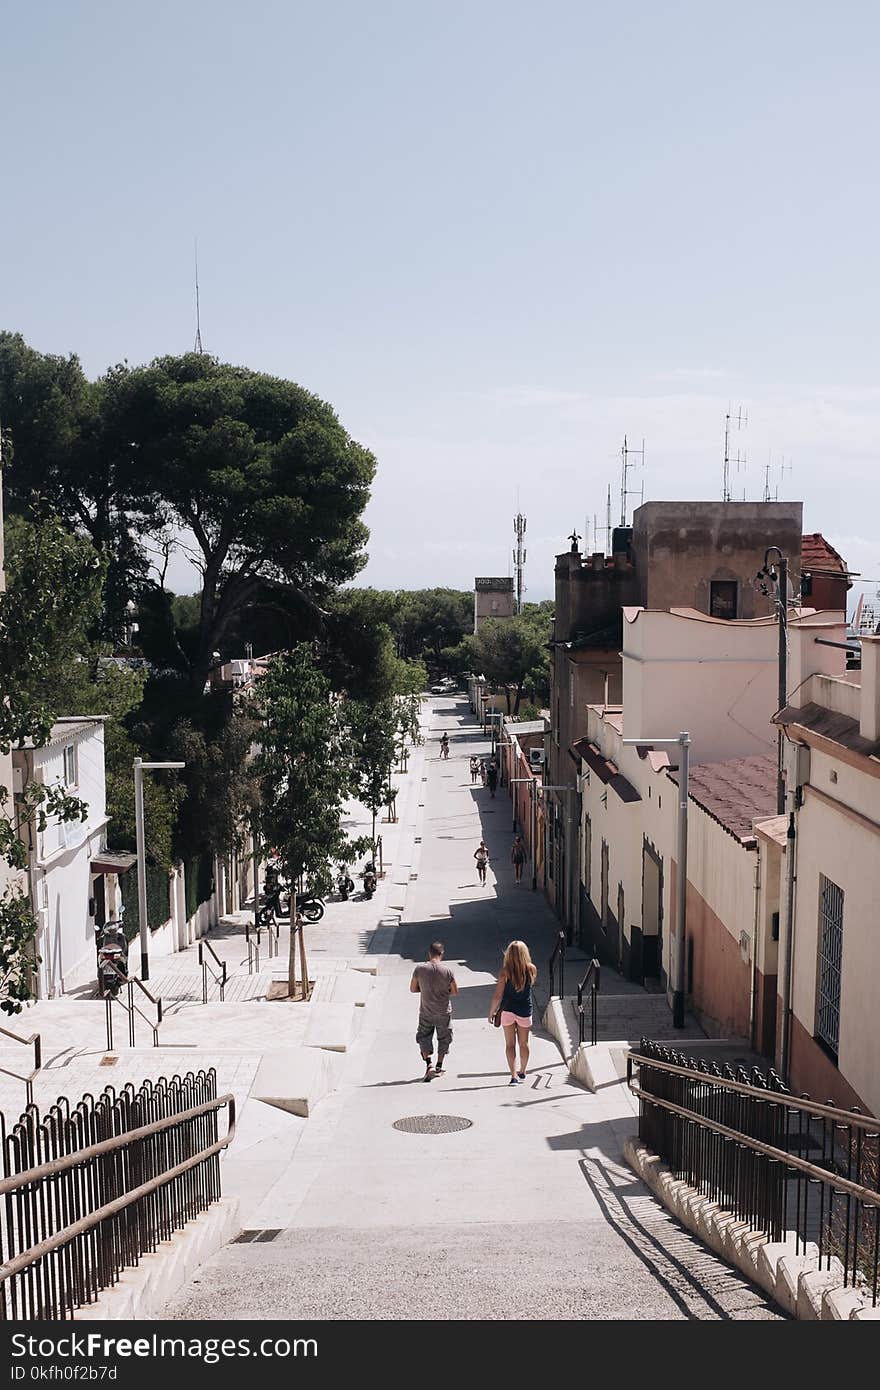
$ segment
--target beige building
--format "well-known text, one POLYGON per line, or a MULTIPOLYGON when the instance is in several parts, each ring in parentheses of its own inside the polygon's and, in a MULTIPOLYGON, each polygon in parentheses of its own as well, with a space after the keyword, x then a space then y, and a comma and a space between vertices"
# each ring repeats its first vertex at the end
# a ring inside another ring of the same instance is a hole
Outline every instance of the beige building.
POLYGON ((474 609, 474 632, 478 632, 481 622, 489 618, 506 619, 513 617, 515 613, 515 604, 514 581, 512 577, 477 577, 474 581, 475 604, 474 609))
MULTIPOLYGON (((676 874, 677 772, 669 757, 676 751, 646 746, 651 739, 673 738, 683 729, 691 733, 691 779, 689 808, 686 983, 690 1006, 710 1034, 742 1037, 773 1056, 774 1046, 780 868, 784 852, 776 807, 776 732, 771 722, 777 702, 776 625, 771 619, 726 622, 686 609, 663 613, 629 608, 624 621, 622 705, 587 707, 587 736, 579 741, 581 911, 579 925, 581 943, 633 980, 666 983, 675 978, 672 932, 676 874), (630 746, 623 738, 645 739, 645 744, 630 746)), ((846 631, 839 616, 807 611, 791 618, 791 633, 806 632, 803 650, 816 671, 834 673, 843 669, 844 652, 813 639, 838 642, 846 631)))
POLYGON ((793 1086, 819 1099, 833 1098, 840 1106, 857 1105, 880 1114, 880 1033, 876 1024, 880 997, 880 637, 863 637, 861 674, 811 674, 811 636, 804 631, 792 635, 792 656, 799 669, 799 682, 792 682, 788 705, 778 718, 786 733, 786 773, 793 791, 793 875, 784 874, 781 887, 779 1057, 787 1059, 793 1086))

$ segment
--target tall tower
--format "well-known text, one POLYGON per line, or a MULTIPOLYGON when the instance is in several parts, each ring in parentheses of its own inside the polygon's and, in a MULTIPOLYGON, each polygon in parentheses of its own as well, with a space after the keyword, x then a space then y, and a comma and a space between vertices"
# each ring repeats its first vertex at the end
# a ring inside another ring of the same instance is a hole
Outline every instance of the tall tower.
POLYGON ((513 553, 516 583, 516 614, 522 613, 524 585, 523 580, 524 567, 527 556, 527 552, 524 546, 524 539, 527 526, 527 520, 519 511, 513 523, 517 543, 513 553))
POLYGON ((194 351, 201 356, 203 349, 200 331, 200 310, 199 293, 198 270, 197 245, 196 241, 195 252, 195 293, 196 315, 196 329, 194 351))

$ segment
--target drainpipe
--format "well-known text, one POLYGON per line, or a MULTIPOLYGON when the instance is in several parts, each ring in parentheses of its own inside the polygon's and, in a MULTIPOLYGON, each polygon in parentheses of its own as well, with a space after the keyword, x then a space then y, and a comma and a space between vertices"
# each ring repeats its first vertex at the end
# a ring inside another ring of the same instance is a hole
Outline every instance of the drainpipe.
POLYGON ((761 879, 761 857, 760 842, 758 842, 755 868, 754 891, 754 912, 752 946, 752 959, 749 1014, 749 1039, 752 1050, 757 1052, 756 1041, 756 1011, 759 910, 761 879))
POLYGON ((793 934, 794 918, 794 898, 796 881, 795 862, 796 837, 795 824, 795 815, 793 811, 789 814, 786 846, 787 870, 786 930, 784 962, 785 970, 783 983, 780 1055, 780 1072, 783 1080, 788 1082, 790 1061, 790 1029, 792 986, 792 971, 794 948, 793 934))

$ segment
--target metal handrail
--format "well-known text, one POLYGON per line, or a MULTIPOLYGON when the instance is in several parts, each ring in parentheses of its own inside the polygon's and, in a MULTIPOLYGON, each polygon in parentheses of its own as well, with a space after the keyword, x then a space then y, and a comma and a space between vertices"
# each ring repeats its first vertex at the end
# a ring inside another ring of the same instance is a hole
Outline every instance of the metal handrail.
MULTIPOLYGON (((236 1135, 235 1095, 226 1093, 91 1144, 58 1154, 56 1144, 74 1142, 83 1128, 60 1115, 48 1122, 56 1157, 0 1179, 0 1200, 6 1213, 28 1213, 26 1225, 18 1226, 19 1234, 33 1240, 57 1219, 69 1222, 18 1253, 11 1252, 0 1266, 0 1320, 22 1316, 66 1318, 74 1316, 76 1308, 94 1300, 100 1290, 116 1283, 123 1269, 184 1225, 187 1219, 219 1198, 219 1169, 203 1181, 204 1164, 214 1164, 236 1135), (88 1191, 99 1198, 156 1166, 156 1160, 184 1155, 178 1162, 74 1220, 69 1218, 85 1205, 88 1191), (185 1187, 164 1210, 153 1206, 162 1191, 199 1168, 198 1183, 186 1178, 185 1187), (227 1134, 217 1138, 216 1114, 225 1107, 228 1115, 227 1134), (156 1146, 148 1141, 170 1133, 172 1137, 156 1146), (113 1219, 133 1209, 133 1217, 120 1223, 113 1219), (60 1252, 60 1265, 42 1263, 60 1252), (107 1235, 89 1236, 105 1223, 107 1235), (191 1153, 191 1138, 205 1145, 191 1153), (110 1259, 101 1247, 113 1246, 110 1259), (27 1271, 23 1285, 14 1282, 27 1271), (88 1235, 86 1244, 73 1244, 88 1235)), ((184 1078, 184 1086, 216 1085, 213 1072, 184 1078)), ((31 1142, 40 1117, 29 1115, 24 1155, 35 1154, 31 1142)), ((80 1122, 85 1100, 77 1107, 76 1118, 80 1122)), ((107 1091, 97 1104, 108 1101, 107 1091)))
POLYGON ((134 1014, 139 1014, 153 1031, 153 1046, 159 1047, 159 1028, 163 1019, 163 1006, 161 997, 155 997, 138 977, 129 976, 113 962, 107 962, 119 977, 122 984, 126 984, 128 991, 128 1001, 127 1005, 116 995, 110 993, 106 994, 106 1008, 107 1052, 113 1051, 113 1033, 112 1006, 115 1001, 127 1014, 129 1022, 129 1044, 132 1048, 136 1046, 136 1036, 134 1014), (135 984, 156 1007, 157 1015, 155 1022, 146 1015, 134 1002, 133 991, 135 984))
POLYGON ((557 958, 559 962, 559 986, 558 997, 564 998, 564 967, 566 948, 566 937, 564 932, 560 931, 557 936, 557 941, 549 962, 550 990, 550 997, 557 997, 557 992, 555 988, 555 974, 557 958))
POLYGON ((594 957, 590 962, 585 975, 577 987, 577 1008, 579 1023, 579 1043, 583 1044, 585 1040, 585 1014, 583 1004, 583 993, 589 984, 591 988, 591 1046, 595 1046, 597 1042, 597 998, 600 986, 600 962, 594 957))
MULTIPOLYGON (((251 927, 248 922, 245 929, 246 944, 248 957, 248 974, 252 975, 255 967, 259 973, 260 965, 259 961, 261 926, 257 925, 255 929, 256 940, 255 944, 251 939, 251 927)), ((271 925, 269 931, 271 943, 271 925)))
POLYGON ((219 985, 220 1003, 225 1001, 225 987, 227 980, 227 966, 226 961, 219 958, 210 943, 201 938, 198 943, 198 962, 202 969, 203 991, 203 1004, 207 1004, 208 1000, 207 996, 208 992, 207 977, 210 972, 212 980, 219 985), (222 971, 219 977, 213 971, 204 957, 203 947, 207 947, 208 951, 222 971))
POLYGON ((792 1224, 796 1254, 813 1242, 821 1265, 839 1257, 844 1285, 868 1284, 876 1307, 880 1290, 880 1119, 760 1085, 753 1086, 707 1070, 707 1063, 687 1067, 650 1055, 651 1045, 643 1039, 639 1050, 627 1053, 627 1086, 640 1101, 639 1136, 681 1178, 771 1241, 783 1240, 792 1224), (819 1162, 803 1156, 815 1148, 820 1151, 819 1162))
POLYGON ((20 1044, 27 1046, 34 1045, 34 1067, 28 1075, 22 1075, 5 1068, 0 1067, 0 1073, 8 1075, 25 1083, 26 1087, 27 1101, 29 1105, 33 1103, 33 1080, 42 1067, 41 1035, 35 1032, 27 1038, 21 1036, 7 1029, 0 1027, 0 1034, 20 1044))

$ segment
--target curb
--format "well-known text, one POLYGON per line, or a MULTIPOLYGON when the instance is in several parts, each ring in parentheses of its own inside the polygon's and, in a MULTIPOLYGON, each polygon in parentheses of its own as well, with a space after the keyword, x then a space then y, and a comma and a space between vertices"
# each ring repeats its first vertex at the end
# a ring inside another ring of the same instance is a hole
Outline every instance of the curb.
POLYGON ((239 1230, 238 1219, 239 1202, 237 1198, 221 1198, 167 1241, 161 1242, 155 1253, 142 1255, 137 1266, 125 1270, 117 1283, 101 1292, 97 1300, 76 1310, 73 1320, 148 1320, 156 1316, 179 1289, 192 1278, 198 1266, 215 1254, 239 1230))
POLYGON ((844 1270, 837 1257, 824 1258, 820 1269, 817 1246, 797 1242, 795 1232, 786 1232, 784 1241, 772 1242, 682 1180, 675 1178, 663 1161, 636 1138, 625 1139, 623 1156, 635 1173, 690 1232, 767 1293, 789 1316, 801 1320, 880 1320, 880 1306, 873 1307, 864 1291, 843 1284, 844 1270))

